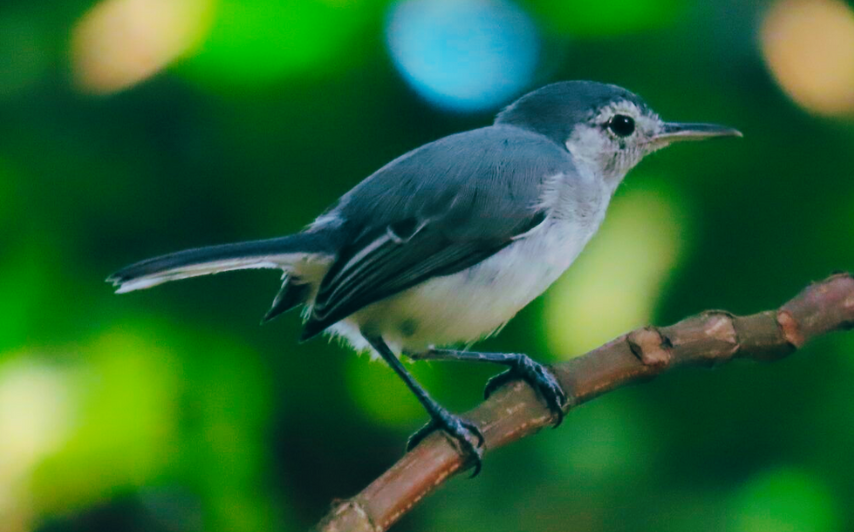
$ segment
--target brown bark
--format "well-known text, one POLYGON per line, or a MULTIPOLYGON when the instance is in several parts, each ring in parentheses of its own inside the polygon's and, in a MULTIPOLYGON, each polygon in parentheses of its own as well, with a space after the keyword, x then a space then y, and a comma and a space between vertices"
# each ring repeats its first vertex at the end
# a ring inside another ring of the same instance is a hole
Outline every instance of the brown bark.
MULTIPOLYGON (((713 366, 738 358, 773 361, 786 357, 814 337, 830 332, 854 327, 854 279, 850 274, 841 273, 809 286, 793 299, 778 309, 741 317, 722 311, 707 311, 667 327, 645 327, 626 334, 578 358, 556 365, 552 369, 563 387, 574 399, 565 411, 621 386, 648 380, 670 369, 681 366, 713 366)), ((377 532, 386 530, 425 497, 467 466, 453 445, 442 433, 433 433, 354 498, 334 504, 330 512, 315 528, 320 532, 367 531, 377 532)), ((486 452, 532 434, 553 423, 552 415, 531 389, 523 382, 513 382, 496 391, 489 399, 467 414, 466 418, 477 424, 485 437, 486 452)))

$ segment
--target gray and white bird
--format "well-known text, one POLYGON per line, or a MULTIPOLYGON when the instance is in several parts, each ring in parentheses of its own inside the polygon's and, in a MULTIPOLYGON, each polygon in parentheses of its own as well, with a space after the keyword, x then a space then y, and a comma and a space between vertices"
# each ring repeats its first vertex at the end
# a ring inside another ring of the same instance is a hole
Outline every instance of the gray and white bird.
POLYGON ((357 185, 302 232, 279 238, 191 249, 139 262, 108 277, 121 293, 152 287, 165 282, 231 270, 266 268, 283 270, 283 284, 265 320, 304 304, 303 341, 325 332, 345 338, 357 350, 372 349, 397 372, 428 412, 432 420, 408 441, 411 448, 432 430, 443 429, 479 469, 483 438, 475 425, 445 410, 413 379, 398 357, 489 361, 510 367, 487 384, 487 394, 508 379, 522 378, 535 388, 560 422, 568 398, 548 369, 524 355, 447 350, 440 347, 470 343, 492 334, 550 286, 569 267, 601 225, 613 193, 629 170, 647 155, 674 142, 740 135, 736 129, 709 124, 663 122, 636 94, 617 86, 586 81, 552 83, 521 97, 498 114, 493 125, 444 137, 398 157, 357 185))

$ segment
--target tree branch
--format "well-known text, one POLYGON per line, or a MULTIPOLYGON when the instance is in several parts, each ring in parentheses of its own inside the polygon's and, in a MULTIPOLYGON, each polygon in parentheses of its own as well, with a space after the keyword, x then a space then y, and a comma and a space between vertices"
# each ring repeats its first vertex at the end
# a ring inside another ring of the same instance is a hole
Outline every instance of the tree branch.
MULTIPOLYGON (((854 327, 854 279, 850 274, 841 273, 809 286, 793 299, 778 309, 741 317, 722 311, 707 311, 668 327, 645 327, 626 334, 582 356, 557 365, 552 368, 564 389, 574 398, 567 410, 626 384, 645 381, 673 368, 684 366, 713 366, 738 358, 772 362, 786 357, 814 337, 830 332, 854 327)), ((354 498, 335 503, 331 511, 315 528, 321 532, 380 532, 386 530, 425 497, 466 466, 450 440, 438 431, 428 437, 354 498)), ((479 426, 485 438, 485 449, 489 451, 535 433, 554 422, 551 414, 527 384, 517 381, 505 386, 465 416, 479 426)))

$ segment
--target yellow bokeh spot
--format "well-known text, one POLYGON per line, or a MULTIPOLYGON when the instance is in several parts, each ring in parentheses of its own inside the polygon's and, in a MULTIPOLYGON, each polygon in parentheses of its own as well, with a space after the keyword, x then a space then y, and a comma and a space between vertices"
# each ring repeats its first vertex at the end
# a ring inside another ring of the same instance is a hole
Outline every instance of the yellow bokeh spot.
POLYGON ((68 437, 77 417, 79 405, 62 371, 55 367, 33 358, 25 359, 14 358, 0 367, 0 521, 15 529, 25 530, 33 512, 27 495, 30 472, 42 460, 58 449, 68 437))
POLYGON ((848 5, 838 0, 780 0, 768 10, 761 27, 761 45, 764 58, 777 81, 786 93, 795 101, 810 112, 826 115, 854 115, 854 13, 848 5))
POLYGON ((105 0, 95 6, 80 19, 73 29, 71 46, 74 78, 77 86, 85 92, 100 93, 111 93, 130 87, 152 76, 199 45, 210 29, 214 7, 213 0, 105 0))
POLYGON ((33 360, 13 362, 0 369, 0 434, 4 434, 0 442, 0 475, 14 469, 29 466, 61 442, 70 427, 73 410, 69 389, 61 373, 54 368, 33 360))
POLYGON ((671 191, 661 185, 651 186, 628 188, 614 203, 602 228, 566 275, 547 293, 545 323, 550 349, 559 357, 567 358, 580 355, 631 329, 648 323, 651 319, 663 285, 682 255, 686 220, 678 206, 685 203, 671 191))

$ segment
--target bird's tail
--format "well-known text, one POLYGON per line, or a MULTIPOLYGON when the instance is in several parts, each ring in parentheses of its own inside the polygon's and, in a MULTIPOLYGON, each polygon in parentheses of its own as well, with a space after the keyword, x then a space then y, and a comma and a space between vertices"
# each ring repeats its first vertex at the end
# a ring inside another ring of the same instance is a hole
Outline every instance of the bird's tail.
POLYGON ((166 282, 209 274, 235 270, 268 268, 289 271, 291 265, 314 256, 332 255, 332 247, 328 238, 322 232, 305 232, 278 238, 213 246, 186 250, 145 260, 129 266, 108 277, 107 281, 117 287, 116 293, 123 293, 152 287, 166 282))

